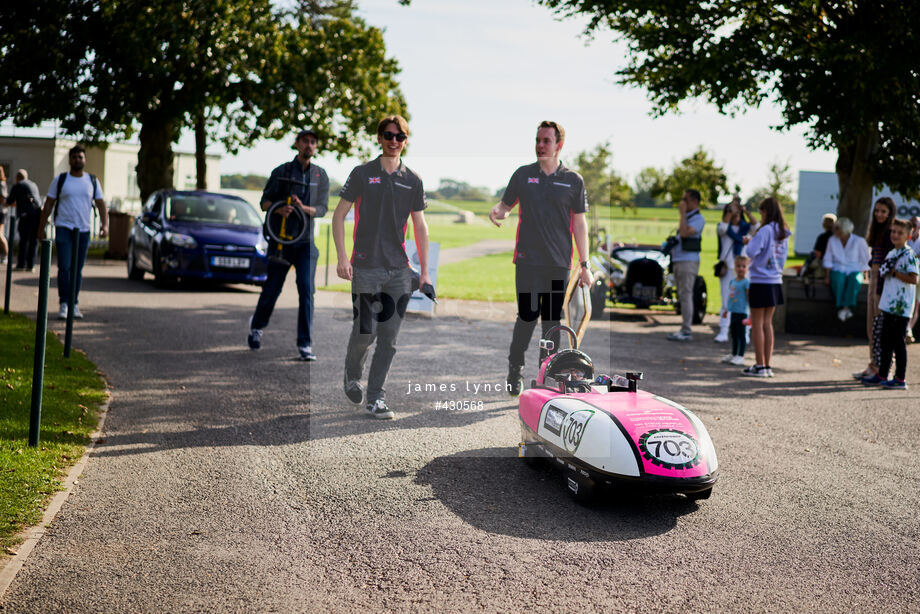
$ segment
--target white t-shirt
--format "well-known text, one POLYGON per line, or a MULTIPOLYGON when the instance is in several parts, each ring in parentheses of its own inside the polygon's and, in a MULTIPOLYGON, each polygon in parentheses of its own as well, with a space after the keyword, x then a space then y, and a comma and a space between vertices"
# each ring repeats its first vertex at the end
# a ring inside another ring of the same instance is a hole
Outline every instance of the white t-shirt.
MULTIPOLYGON (((879 306, 880 310, 896 316, 907 318, 911 317, 915 300, 916 284, 908 284, 892 276, 885 276, 884 284, 879 306)), ((911 249, 905 246, 904 248, 896 248, 887 253, 886 260, 896 259, 894 271, 908 275, 920 272, 916 255, 911 249)))
POLYGON ((101 186, 97 179, 95 193, 93 189, 92 181, 88 173, 84 172, 82 176, 76 177, 68 173, 63 185, 60 196, 57 194, 59 175, 54 176, 46 196, 53 199, 57 199, 56 210, 55 226, 71 229, 76 228, 83 232, 89 232, 94 201, 104 198, 101 186))

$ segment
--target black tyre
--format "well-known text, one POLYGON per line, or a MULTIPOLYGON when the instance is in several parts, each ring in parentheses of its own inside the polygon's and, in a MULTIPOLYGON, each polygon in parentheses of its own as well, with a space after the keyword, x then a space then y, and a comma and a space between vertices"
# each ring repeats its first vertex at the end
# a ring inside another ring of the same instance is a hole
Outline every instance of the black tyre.
POLYGON ((145 272, 141 269, 137 267, 136 258, 134 251, 134 245, 132 241, 129 245, 127 252, 127 272, 129 280, 140 281, 144 279, 145 272))
POLYGON ((597 486, 594 480, 572 471, 568 471, 564 473, 566 489, 572 499, 576 502, 582 505, 592 505, 597 499, 597 486))
POLYGON ((705 316, 708 299, 707 287, 705 281, 702 276, 697 276, 695 280, 693 292, 693 299, 694 311, 692 321, 693 324, 701 324, 705 316))
POLYGON ((693 493, 688 493, 687 496, 690 500, 695 501, 704 500, 710 498, 712 491, 711 487, 705 490, 693 493))
POLYGON ((152 255, 154 282, 157 287, 164 288, 168 288, 174 285, 176 280, 166 275, 163 269, 163 265, 157 249, 153 249, 152 255))
POLYGON ((599 320, 604 319, 604 313, 606 305, 607 290, 604 278, 596 281, 592 287, 590 292, 592 312, 592 320, 599 320))

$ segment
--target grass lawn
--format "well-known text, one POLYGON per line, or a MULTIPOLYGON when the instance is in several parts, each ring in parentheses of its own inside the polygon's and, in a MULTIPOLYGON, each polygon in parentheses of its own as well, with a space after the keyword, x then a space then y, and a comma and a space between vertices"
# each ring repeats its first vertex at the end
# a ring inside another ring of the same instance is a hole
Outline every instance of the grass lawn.
POLYGON ((39 521, 45 504, 52 494, 58 490, 65 471, 80 458, 98 421, 98 411, 106 396, 105 383, 94 365, 80 351, 74 351, 69 359, 63 358, 63 344, 49 331, 46 352, 45 385, 43 395, 42 426, 38 448, 28 447, 28 438, 35 331, 34 322, 20 315, 0 315, 0 330, 3 340, 0 350, 0 546, 5 551, 14 545, 17 532, 39 521))
MULTIPOLYGON (((514 268, 510 252, 471 259, 440 267, 438 277, 438 294, 443 297, 482 300, 514 301, 514 268)), ((678 213, 677 208, 656 208, 648 207, 625 211, 619 208, 602 207, 598 210, 601 225, 614 239, 622 242, 659 245, 677 227, 678 213)), ((517 217, 513 215, 499 228, 485 224, 453 224, 454 216, 428 214, 431 241, 441 243, 441 249, 464 246, 488 239, 514 239, 517 225, 517 217)), ((716 227, 721 218, 721 210, 703 210, 707 223, 704 233, 700 272, 706 281, 709 293, 708 312, 717 313, 720 307, 719 281, 713 274, 713 267, 717 259, 716 227)), ((472 211, 485 220, 493 201, 453 201, 444 201, 450 205, 472 211)), ((320 251, 320 279, 324 279, 326 229, 321 228, 317 244, 320 251)), ((340 281, 331 269, 329 290, 348 291, 350 286, 340 281)), ((346 249, 351 250, 352 224, 346 223, 346 249)), ((802 263, 802 258, 790 258, 788 266, 802 263)), ((412 238, 412 229, 409 223, 408 240, 412 238)), ((335 263, 334 246, 329 253, 335 263)), ((790 215, 789 224, 795 224, 790 215)))

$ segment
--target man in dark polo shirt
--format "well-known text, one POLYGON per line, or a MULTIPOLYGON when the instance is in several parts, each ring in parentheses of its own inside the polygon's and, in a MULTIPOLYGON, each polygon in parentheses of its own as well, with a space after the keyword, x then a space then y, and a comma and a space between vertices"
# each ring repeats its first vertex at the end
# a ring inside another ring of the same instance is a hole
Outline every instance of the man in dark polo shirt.
POLYGON ((18 169, 16 176, 16 182, 9 191, 6 204, 11 206, 15 204, 15 212, 20 240, 16 269, 21 270, 32 271, 37 250, 38 227, 41 214, 41 201, 37 185, 32 181, 28 179, 28 172, 24 169, 18 169))
MULTIPOLYGON (((564 294, 573 256, 573 234, 580 258, 580 283, 590 285, 593 279, 588 266, 588 228, 585 214, 588 208, 585 186, 581 176, 560 163, 559 156, 565 137, 564 129, 556 122, 544 121, 538 126, 536 141, 537 162, 518 168, 512 176, 501 200, 490 212, 490 220, 499 227, 514 207, 520 205, 517 238, 514 256, 518 315, 514 328, 509 355, 508 391, 514 396, 520 395, 523 385, 522 370, 525 363, 525 352, 530 343, 537 319, 541 319, 543 335, 560 322, 564 294)), ((559 334, 553 338, 558 347, 559 334)))
POLYGON ((262 195, 261 206, 265 211, 275 202, 286 199, 291 195, 292 204, 278 209, 276 214, 287 217, 293 211, 293 207, 300 207, 306 214, 308 227, 298 243, 283 246, 281 259, 273 258, 269 260, 267 275, 254 313, 250 320, 250 332, 247 339, 249 347, 254 350, 261 349, 263 329, 268 324, 276 302, 281 292, 290 267, 294 266, 299 300, 297 327, 297 345, 300 358, 306 361, 317 360, 312 348, 313 299, 315 274, 318 252, 313 240, 313 218, 323 216, 328 211, 329 183, 325 170, 312 163, 311 159, 318 147, 317 135, 311 130, 301 130, 295 140, 294 147, 299 153, 293 160, 279 166, 273 170, 262 195))
POLYGON ((428 230, 423 211, 427 208, 421 179, 401 162, 401 155, 408 142, 409 128, 405 119, 397 115, 383 118, 378 124, 377 139, 383 155, 352 170, 341 192, 341 198, 333 215, 332 225, 338 260, 337 275, 352 282, 352 291, 354 322, 347 349, 344 374, 344 388, 347 398, 356 405, 364 404, 368 413, 376 419, 390 419, 395 416, 386 403, 384 386, 392 360, 396 352, 396 340, 411 292, 411 273, 404 245, 407 223, 411 215, 420 265, 420 285, 431 284, 428 269, 428 230), (350 259, 345 248, 345 217, 354 205, 354 245, 350 259), (376 338, 376 347, 368 376, 366 396, 360 383, 370 346, 376 338))

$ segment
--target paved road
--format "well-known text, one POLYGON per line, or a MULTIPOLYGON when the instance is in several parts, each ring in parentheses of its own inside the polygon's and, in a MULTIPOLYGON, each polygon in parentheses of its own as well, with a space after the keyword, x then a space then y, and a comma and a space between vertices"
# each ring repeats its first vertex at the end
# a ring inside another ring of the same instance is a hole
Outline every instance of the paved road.
MULTIPOLYGON (((689 405, 708 424, 720 455, 723 476, 711 500, 696 504, 675 495, 610 501, 589 510, 570 502, 557 475, 525 468, 514 456, 519 434, 512 402, 500 394, 405 394, 410 381, 478 385, 501 382, 510 320, 508 308, 480 308, 475 314, 493 313, 500 321, 464 318, 469 306, 446 303, 439 319, 412 318, 404 327, 389 389, 398 420, 376 423, 343 402, 339 387, 349 312, 346 294, 321 294, 317 316, 317 364, 292 361, 295 294, 287 288, 260 354, 243 349, 244 327, 257 296, 250 289, 164 290, 125 280, 122 266, 89 266, 83 304, 87 319, 77 326, 76 340, 109 376, 115 390, 104 444, 97 448, 78 486, 4 598, 4 612, 368 611, 581 611, 916 612, 920 606, 917 453, 920 436, 920 406, 914 393, 881 393, 850 384, 845 375, 862 363, 862 347, 816 339, 782 339, 776 381, 743 380, 713 361, 718 349, 706 338, 679 346, 662 339, 676 324, 672 315, 595 324, 586 346, 602 369, 640 368, 649 374, 644 386, 689 405), (483 408, 460 413, 434 409, 437 399, 483 400, 483 408)), ((16 308, 34 305, 34 280, 16 277, 16 308)), ((920 384, 920 354, 914 347, 910 377, 920 384)))

